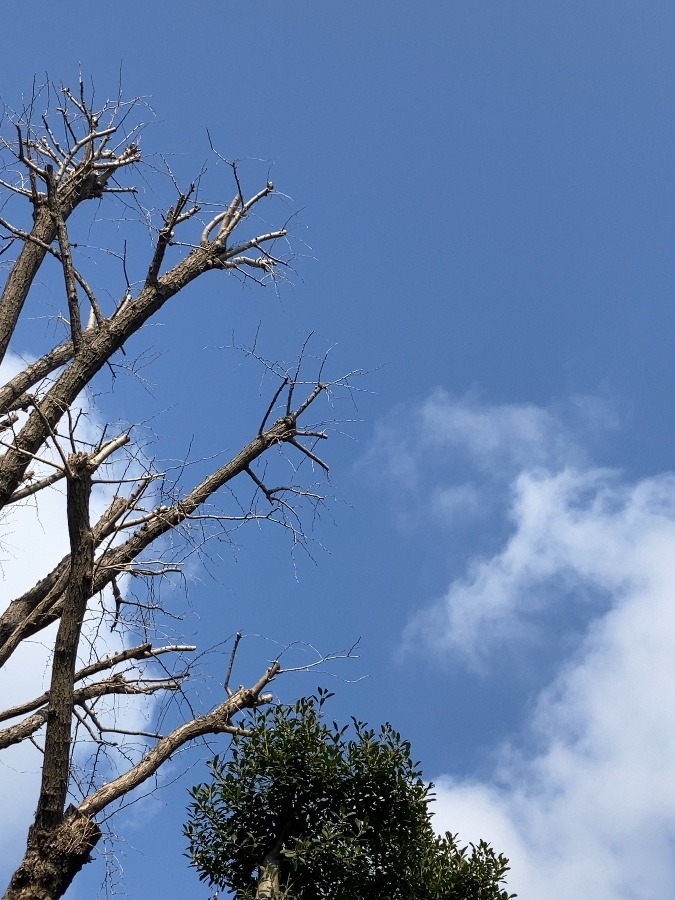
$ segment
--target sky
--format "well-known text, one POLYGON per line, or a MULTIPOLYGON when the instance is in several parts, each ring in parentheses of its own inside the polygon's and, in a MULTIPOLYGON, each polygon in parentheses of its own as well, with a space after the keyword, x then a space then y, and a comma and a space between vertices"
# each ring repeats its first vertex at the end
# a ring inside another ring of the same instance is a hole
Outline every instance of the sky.
MULTIPOLYGON (((358 643, 358 658, 278 681, 274 691, 286 702, 323 684, 335 691, 330 714, 392 724, 409 740, 426 776, 436 784, 435 824, 469 842, 484 838, 511 859, 508 887, 521 898, 631 900, 675 896, 675 606, 675 431, 672 424, 673 353, 675 81, 672 58, 675 9, 670 2, 435 0, 422 4, 267 2, 117 3, 102 15, 78 0, 47 17, 35 6, 2 17, 3 101, 16 109, 36 79, 75 84, 80 67, 103 100, 118 91, 145 98, 141 187, 152 204, 170 203, 167 180, 154 172, 167 160, 179 183, 189 183, 207 162, 211 195, 228 202, 233 187, 209 148, 238 161, 246 189, 255 190, 271 176, 281 196, 269 214, 292 218, 293 270, 277 292, 213 278, 189 293, 136 340, 140 374, 85 402, 92 420, 140 422, 139 441, 157 460, 198 459, 238 446, 257 426, 271 390, 258 365, 235 348, 257 341, 262 355, 290 363, 310 331, 312 355, 330 351, 331 378, 360 369, 354 395, 338 391, 330 416, 338 421, 325 453, 331 469, 325 510, 307 525, 309 549, 292 551, 285 533, 253 527, 189 566, 185 584, 166 593, 181 615, 174 628, 202 651, 243 631, 242 682, 293 640, 329 653, 358 643)), ((203 746, 173 762, 150 797, 129 807, 111 824, 121 840, 84 871, 67 897, 209 896, 182 856, 187 788, 207 776, 203 746)), ((34 803, 36 756, 23 750, 0 759, 0 882, 12 874, 34 803)), ((3 522, 5 597, 11 600, 34 560, 60 556, 53 535, 63 515, 56 505, 34 520, 3 522)), ((45 664, 37 646, 0 683, 3 702, 17 682, 39 689, 45 664)), ((206 658, 201 708, 216 704, 226 657, 214 652, 206 658)), ((37 300, 29 323, 18 333, 14 353, 34 354, 45 333, 37 300)), ((100 263, 99 278, 120 278, 112 263, 100 263)))

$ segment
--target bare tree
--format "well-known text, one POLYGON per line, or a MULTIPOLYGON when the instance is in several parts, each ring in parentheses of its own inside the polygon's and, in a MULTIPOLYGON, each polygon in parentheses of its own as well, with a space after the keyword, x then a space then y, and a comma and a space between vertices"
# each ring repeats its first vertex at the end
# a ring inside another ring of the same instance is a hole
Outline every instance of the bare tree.
POLYGON ((324 422, 308 423, 310 412, 332 389, 320 373, 313 382, 302 382, 299 368, 270 367, 279 378, 256 432, 233 456, 183 492, 133 447, 129 430, 105 429, 93 440, 78 406, 84 391, 100 386, 138 330, 190 284, 214 269, 263 284, 274 283, 286 259, 286 226, 250 231, 260 205, 276 193, 271 181, 246 198, 236 165, 231 164, 234 198, 219 207, 201 200, 199 179, 176 193, 173 204, 157 222, 140 204, 128 175, 141 167, 137 101, 126 103, 119 97, 97 109, 81 81, 78 90, 44 88, 17 114, 5 112, 0 186, 5 195, 0 211, 0 254, 8 272, 0 306, 0 360, 4 358, 42 273, 49 284, 52 332, 63 326, 64 339, 40 352, 0 388, 0 510, 30 503, 38 515, 41 498, 51 491, 64 493, 69 552, 0 614, 0 667, 33 635, 52 641, 50 681, 47 691, 0 713, 0 750, 22 741, 31 741, 42 754, 41 786, 25 853, 4 895, 7 900, 60 898, 101 838, 101 821, 119 801, 152 776, 179 748, 199 737, 238 730, 236 714, 269 701, 268 685, 282 670, 280 660, 272 661, 252 684, 233 691, 226 680, 226 698, 221 704, 166 731, 129 734, 118 720, 105 718, 104 698, 183 694, 190 667, 157 663, 196 649, 177 643, 155 647, 151 639, 130 646, 128 636, 112 649, 103 638, 133 622, 134 608, 142 610, 144 635, 148 633, 148 603, 129 603, 129 578, 153 581, 180 567, 165 537, 170 534, 192 540, 194 529, 261 518, 279 521, 298 535, 297 502, 320 500, 315 487, 300 480, 305 472, 328 469, 316 446, 327 437, 324 422), (139 282, 129 278, 130 260, 119 250, 119 292, 98 289, 86 278, 79 262, 80 245, 71 235, 72 214, 86 202, 119 203, 143 217, 154 238, 139 282), (280 448, 295 459, 294 479, 279 486, 269 482, 268 452, 280 448), (237 478, 249 484, 243 504, 231 510, 216 497, 237 478), (82 735, 96 746, 89 772, 78 773, 74 746, 82 735), (106 753, 112 738, 127 767, 112 776, 106 753), (108 506, 96 515, 92 497, 105 486, 108 506), (20 204, 33 214, 25 224, 20 204), (135 753, 125 740, 140 742, 135 753))

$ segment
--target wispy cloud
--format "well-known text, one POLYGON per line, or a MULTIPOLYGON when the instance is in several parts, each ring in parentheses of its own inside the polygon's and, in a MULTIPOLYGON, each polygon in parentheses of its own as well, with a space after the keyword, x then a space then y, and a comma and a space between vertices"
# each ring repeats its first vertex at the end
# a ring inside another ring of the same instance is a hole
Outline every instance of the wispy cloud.
MULTIPOLYGON (((670 473, 628 482, 621 473, 593 465, 585 451, 582 421, 531 406, 487 406, 472 398, 455 399, 438 391, 415 412, 418 434, 403 442, 407 468, 425 497, 443 511, 443 497, 456 493, 455 472, 460 472, 460 496, 478 497, 477 514, 490 509, 498 538, 493 552, 469 552, 467 567, 452 580, 443 595, 415 612, 405 633, 407 651, 433 652, 440 665, 448 657, 462 661, 489 683, 494 659, 504 653, 519 654, 534 641, 557 644, 556 675, 540 691, 524 729, 494 748, 494 771, 485 779, 440 777, 436 822, 470 839, 483 835, 512 858, 511 888, 524 897, 644 900, 675 895, 675 657, 675 476, 670 473), (578 633, 561 654, 559 638, 569 629, 578 633), (439 461, 430 475, 426 460, 432 445, 439 461)), ((392 431, 378 447, 398 447, 392 431)))

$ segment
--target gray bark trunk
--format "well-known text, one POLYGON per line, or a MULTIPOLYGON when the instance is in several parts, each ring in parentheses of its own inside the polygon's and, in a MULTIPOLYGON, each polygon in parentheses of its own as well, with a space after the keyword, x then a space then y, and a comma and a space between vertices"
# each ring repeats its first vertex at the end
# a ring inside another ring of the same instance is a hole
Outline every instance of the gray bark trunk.
POLYGON ((91 851, 101 837, 100 829, 93 820, 74 811, 66 816, 58 826, 44 829, 33 826, 29 833, 27 849, 24 858, 14 874, 2 900, 58 900, 66 891, 84 864, 91 859, 91 851))

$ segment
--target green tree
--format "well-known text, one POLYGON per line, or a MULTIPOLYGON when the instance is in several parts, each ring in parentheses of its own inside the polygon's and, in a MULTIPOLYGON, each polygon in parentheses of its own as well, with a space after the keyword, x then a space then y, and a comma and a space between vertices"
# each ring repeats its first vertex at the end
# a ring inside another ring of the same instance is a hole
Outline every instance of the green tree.
POLYGON ((320 690, 317 696, 252 712, 245 732, 235 737, 227 759, 216 757, 210 764, 212 780, 193 788, 186 831, 191 863, 208 884, 232 891, 239 900, 286 897, 307 900, 317 898, 376 898, 391 900, 507 900, 509 895, 502 887, 508 867, 506 858, 497 854, 483 841, 462 849, 450 833, 442 837, 433 832, 429 807, 432 786, 423 782, 418 765, 412 760, 410 745, 388 724, 377 733, 355 719, 351 727, 325 724, 322 707, 330 694, 320 690))

